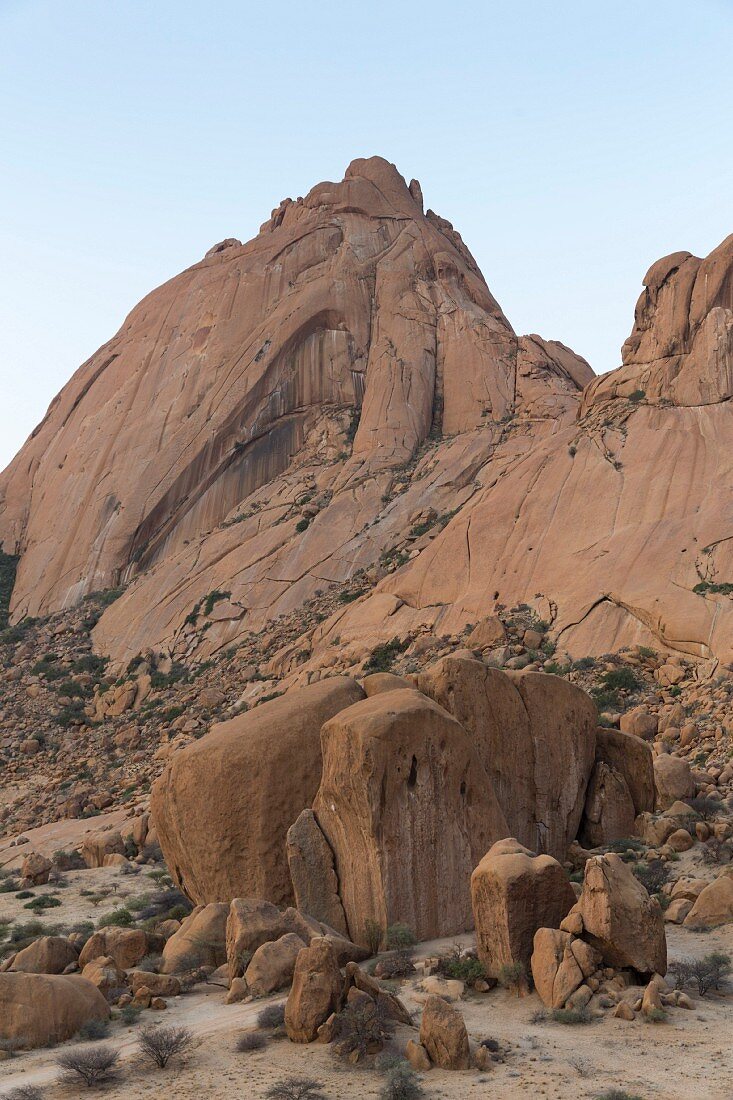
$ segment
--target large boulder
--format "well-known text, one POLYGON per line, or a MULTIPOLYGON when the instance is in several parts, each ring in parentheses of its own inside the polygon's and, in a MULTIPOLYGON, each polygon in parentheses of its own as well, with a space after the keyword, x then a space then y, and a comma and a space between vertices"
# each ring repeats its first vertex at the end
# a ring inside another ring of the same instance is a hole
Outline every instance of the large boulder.
POLYGON ((536 929, 557 927, 576 902, 575 894, 561 865, 549 855, 536 856, 513 839, 498 841, 483 858, 471 876, 471 893, 479 958, 491 977, 498 977, 502 967, 520 963, 528 974, 536 929))
POLYGON ((666 973, 667 953, 663 914, 658 902, 648 892, 618 855, 610 853, 605 855, 591 857, 586 863, 582 893, 574 911, 581 913, 584 929, 583 936, 600 951, 607 965, 617 967, 629 967, 643 974, 666 973))
POLYGON ((291 930, 287 925, 282 912, 273 904, 261 898, 234 898, 231 903, 227 916, 225 933, 226 939, 226 950, 230 981, 234 978, 242 975, 255 951, 264 943, 276 940, 291 930))
POLYGON ((279 904, 291 902, 293 896, 285 849, 286 832, 303 809, 311 805, 321 778, 320 728, 325 721, 363 697, 363 691, 355 681, 346 677, 333 677, 277 698, 231 720, 213 726, 209 734, 174 754, 161 777, 154 785, 151 800, 152 815, 166 863, 175 881, 195 903, 228 902, 236 896, 258 896, 279 904))
POLYGON ((693 928, 706 928, 715 927, 733 921, 733 873, 727 869, 701 891, 683 922, 686 927, 693 928))
POLYGON ((292 986, 286 1002, 285 1013, 285 1024, 288 1036, 293 1042, 307 1043, 315 1040, 320 1026, 335 1012, 340 1008, 343 990, 343 980, 332 945, 325 938, 314 938, 310 945, 299 952, 295 966, 292 986))
POLYGON ((676 801, 693 797, 696 792, 696 785, 689 764, 679 757, 667 753, 663 753, 654 758, 654 774, 657 797, 656 806, 658 810, 666 810, 676 801))
POLYGON ((81 856, 88 868, 99 868, 105 865, 106 858, 111 855, 125 855, 125 846, 120 832, 115 829, 105 829, 97 832, 86 834, 80 847, 81 856))
POLYGON ((604 762, 623 776, 631 796, 636 814, 654 810, 656 797, 654 769, 654 759, 650 745, 632 733, 610 728, 598 727, 596 731, 596 761, 604 762))
POLYGON ((24 859, 21 868, 21 878, 27 885, 34 886, 43 885, 47 883, 51 872, 53 868, 53 864, 46 856, 41 853, 36 851, 31 851, 24 859))
POLYGON ((125 970, 135 966, 149 951, 149 941, 147 933, 142 929, 111 927, 95 932, 86 942, 79 956, 79 965, 82 970, 88 962, 100 957, 111 957, 120 969, 125 970))
POLYGON ((537 673, 505 673, 466 657, 450 656, 443 658, 418 676, 419 688, 452 714, 469 733, 490 779, 508 823, 508 832, 532 851, 546 852, 561 860, 577 833, 595 752, 596 707, 584 691, 560 678, 537 673))
POLYGON ((624 775, 608 764, 599 760, 594 767, 588 788, 579 837, 581 844, 587 848, 596 848, 633 835, 636 815, 634 803, 624 775))
POLYGON ((346 921, 341 901, 338 894, 338 881, 335 870, 333 853, 311 809, 304 809, 288 831, 286 841, 287 857, 297 908, 331 927, 342 934, 347 935, 346 921))
POLYGON ((114 1000, 121 990, 125 990, 125 973, 117 965, 111 956, 102 956, 94 959, 85 965, 82 972, 82 977, 93 984, 108 1000, 114 1000))
POLYGON ((467 1031, 461 1012, 453 1005, 436 995, 430 995, 425 1002, 420 1027, 420 1043, 425 1049, 432 1063, 441 1068, 452 1070, 467 1070, 470 1065, 470 1049, 467 1031))
POLYGON ((163 951, 161 973, 168 974, 182 973, 203 966, 217 967, 226 963, 226 927, 229 910, 229 906, 223 903, 212 903, 196 907, 182 923, 180 928, 166 941, 163 951))
POLYGON ((469 880, 472 869, 492 843, 507 833, 506 823, 481 760, 462 726, 440 706, 416 690, 402 689, 375 695, 350 707, 325 724, 322 731, 323 775, 313 810, 335 856, 340 892, 351 939, 364 944, 366 921, 373 921, 382 928, 399 921, 411 926, 420 940, 459 933, 472 926, 469 880))
POLYGON ((61 936, 41 936, 15 955, 13 962, 12 969, 19 972, 43 974, 62 974, 67 967, 77 962, 78 958, 78 951, 69 940, 61 936))
POLYGON ((302 938, 294 933, 288 933, 276 940, 264 943, 255 951, 244 975, 249 992, 254 996, 265 996, 289 985, 292 979, 296 962, 300 951, 308 945, 302 938))
POLYGON ((110 1010, 106 1000, 94 985, 79 975, 45 975, 9 972, 0 974, 0 1039, 20 1042, 28 1048, 51 1046, 71 1038, 85 1024, 92 1020, 105 1020, 110 1016, 110 1010))

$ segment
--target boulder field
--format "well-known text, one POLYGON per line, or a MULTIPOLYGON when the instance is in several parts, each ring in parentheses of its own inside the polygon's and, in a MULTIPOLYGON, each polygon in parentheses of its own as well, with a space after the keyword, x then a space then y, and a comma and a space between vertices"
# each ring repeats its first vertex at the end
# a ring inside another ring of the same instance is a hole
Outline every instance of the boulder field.
MULTIPOLYGON (((515 905, 527 874, 541 911, 547 908, 541 898, 552 895, 559 920, 575 901, 555 857, 562 860, 581 829, 601 831, 618 820, 612 793, 598 815, 598 764, 624 783, 624 796, 635 810, 622 773, 602 758, 615 759, 597 735, 594 705, 582 690, 556 677, 535 673, 504 673, 459 655, 445 658, 412 680, 393 677, 371 696, 348 678, 335 677, 260 705, 175 753, 153 789, 151 803, 154 825, 171 874, 197 905, 227 904, 235 897, 257 897, 276 905, 292 904, 356 943, 369 943, 369 926, 384 929, 397 922, 407 924, 421 940, 460 933, 474 926, 470 882, 475 867, 474 889, 496 894, 482 857, 496 863, 497 843, 518 832, 540 853, 539 864, 517 840, 501 861, 503 879, 513 868, 518 882, 499 905, 515 905)), ((634 737, 639 807, 650 808, 646 785, 652 772, 651 747, 634 737)), ((529 913, 530 932, 515 931, 523 945, 519 953, 528 964, 536 918, 529 913)))

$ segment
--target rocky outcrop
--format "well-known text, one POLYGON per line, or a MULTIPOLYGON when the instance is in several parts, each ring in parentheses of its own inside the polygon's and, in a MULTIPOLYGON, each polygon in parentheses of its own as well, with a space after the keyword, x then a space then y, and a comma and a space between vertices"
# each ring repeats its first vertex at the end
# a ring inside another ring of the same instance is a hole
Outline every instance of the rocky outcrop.
POLYGON ((696 784, 689 765, 685 760, 667 753, 663 753, 654 758, 654 775, 656 791, 656 807, 660 810, 666 810, 676 802, 693 797, 696 791, 696 784))
POLYGON ((432 1063, 440 1068, 452 1070, 468 1070, 470 1063, 470 1050, 467 1030, 459 1009, 434 994, 427 998, 424 1006, 420 1027, 420 1041, 432 1063))
POLYGON ((536 856, 513 839, 498 841, 483 858, 471 875, 471 890, 478 956, 490 977, 497 978, 503 967, 511 967, 518 963, 528 975, 535 933, 540 928, 557 928, 575 903, 575 895, 565 872, 560 864, 548 855, 536 856))
POLYGON ((399 689, 370 697, 341 712, 322 729, 323 777, 313 806, 318 822, 334 854, 341 898, 351 938, 364 944, 367 920, 383 929, 396 922, 407 923, 421 940, 465 931, 472 923, 469 887, 470 874, 479 859, 496 839, 506 835, 507 827, 483 765, 465 730, 452 716, 417 690, 399 689))
MULTIPOLYGON (((654 760, 651 747, 632 733, 610 728, 598 727, 596 734, 596 760, 606 764, 623 777, 637 815, 641 813, 654 810, 656 799, 654 760)), ((654 716, 654 727, 656 731, 657 720, 654 716)))
POLYGON ((311 805, 321 780, 320 728, 326 720, 364 696, 356 682, 346 677, 335 677, 269 702, 230 721, 215 725, 209 734, 174 755, 152 792, 151 809, 166 862, 176 882, 197 904, 229 901, 234 897, 260 897, 281 905, 293 897, 286 853, 286 833, 303 809, 311 805))
POLYGON ((263 943, 253 954, 244 974, 249 992, 254 996, 264 996, 290 985, 298 955, 307 945, 302 938, 294 933, 287 933, 276 940, 263 943))
POLYGON ((75 1035, 83 1025, 93 1020, 107 1020, 111 1012, 105 999, 92 983, 77 975, 46 975, 22 973, 2 973, 0 977, 0 1040, 17 1041, 29 1048, 50 1046, 68 1039, 75 1035))
POLYGON ((142 929, 110 927, 93 933, 86 942, 79 956, 79 964, 82 969, 89 962, 100 957, 111 957, 120 969, 125 970, 136 965, 150 950, 148 934, 142 929))
POLYGON ((594 767, 589 784, 579 838, 581 843, 587 848, 596 848, 632 835, 634 831, 636 814, 633 800, 624 775, 604 761, 598 761, 594 767))
POLYGON ((456 656, 443 658, 418 676, 419 688, 455 716, 470 734, 504 812, 511 835, 531 849, 563 858, 578 829, 595 752, 596 708, 586 694, 560 678, 531 673, 515 675, 488 667, 481 662, 456 656))

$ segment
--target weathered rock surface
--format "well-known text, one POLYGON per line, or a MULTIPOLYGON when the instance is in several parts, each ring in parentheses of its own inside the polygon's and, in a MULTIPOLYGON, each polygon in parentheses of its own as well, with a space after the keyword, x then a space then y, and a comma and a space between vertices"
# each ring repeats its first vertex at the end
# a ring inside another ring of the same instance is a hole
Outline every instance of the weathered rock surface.
POLYGON ((333 853, 311 809, 304 809, 288 831, 286 839, 287 858, 297 908, 331 927, 343 935, 347 935, 346 919, 338 892, 338 882, 334 867, 333 853))
POLYGON ((704 928, 715 927, 733 921, 733 874, 725 870, 718 877, 701 891, 683 922, 685 926, 693 928, 704 928))
POLYGON ((603 856, 592 856, 586 863, 583 890, 575 910, 582 915, 585 938, 600 951, 605 962, 610 966, 630 967, 642 974, 666 973, 667 958, 666 941, 662 911, 656 899, 650 896, 625 863, 614 852, 603 856))
POLYGON ((366 921, 374 920, 381 929, 400 921, 412 928, 420 940, 462 932, 472 925, 469 882, 472 869, 495 840, 507 834, 506 823, 478 754, 462 726, 438 705, 416 690, 402 689, 370 697, 341 712, 322 729, 323 775, 313 811, 334 853, 341 897, 351 938, 364 944, 366 921))
POLYGON ((229 907, 226 903, 211 903, 204 906, 198 906, 183 921, 180 928, 165 943, 160 973, 169 974, 183 973, 200 966, 210 966, 217 967, 226 963, 226 929, 229 907))
POLYGON ((236 897, 261 897, 282 905, 293 897, 286 855, 286 833, 303 809, 311 805, 321 778, 320 728, 326 720, 364 696, 360 687, 348 677, 335 677, 266 703, 242 716, 214 726, 209 734, 174 755, 152 792, 151 810, 166 862, 176 882, 196 903, 227 902, 236 897))
POLYGON ((483 858, 471 875, 471 891, 478 955, 490 976, 498 977, 502 967, 519 963, 529 973, 534 938, 538 928, 557 928, 575 903, 575 894, 561 865, 549 855, 536 856, 513 839, 498 841, 483 858))
POLYGON ((676 801, 695 796, 696 786, 688 763, 679 757, 664 753, 654 758, 654 773, 657 796, 656 804, 658 809, 666 810, 676 801))
POLYGON ((470 1064, 470 1051, 467 1030, 460 1010, 436 995, 430 995, 424 1005, 420 1028, 420 1042, 425 1049, 432 1063, 441 1068, 452 1070, 467 1070, 470 1064))
POLYGON ((125 970, 137 964, 149 951, 148 936, 144 930, 137 929, 111 927, 93 933, 84 946, 79 956, 79 964, 82 969, 89 962, 97 958, 105 956, 111 957, 120 969, 125 970))
POLYGON ((254 996, 264 996, 290 985, 299 952, 308 945, 296 933, 288 933, 275 940, 264 943, 255 951, 244 975, 250 993, 254 996))
POLYGON ((587 848, 595 848, 633 835, 636 814, 634 803, 624 775, 603 761, 598 761, 594 767, 588 789, 579 838, 581 843, 587 848))
POLYGON ((340 1007, 343 988, 343 981, 332 946, 326 939, 315 938, 310 945, 299 952, 295 965, 292 986, 286 1002, 285 1015, 285 1024, 288 1036, 294 1042, 307 1043, 315 1040, 320 1026, 340 1007))
POLYGON ((478 661, 455 656, 443 658, 418 676, 419 688, 455 716, 472 737, 477 752, 491 780, 511 833, 532 850, 546 852, 561 859, 577 833, 595 751, 596 709, 586 694, 559 678, 530 673, 513 675, 488 667, 478 661))
MULTIPOLYGON (((650 746, 631 733, 611 728, 598 727, 596 731, 596 759, 605 763, 622 775, 630 794, 636 814, 654 810, 656 798, 654 767, 654 758, 650 746)), ((654 723, 656 729, 656 717, 654 723)))
POLYGON ((79 951, 63 936, 41 936, 15 955, 12 966, 12 970, 29 973, 50 974, 62 974, 68 966, 77 962, 79 951))
POLYGON ((92 1020, 106 1020, 111 1012, 105 999, 92 983, 77 975, 48 975, 17 973, 0 973, 0 1039, 22 1041, 30 1048, 53 1045, 71 1038, 86 1023, 92 1020))

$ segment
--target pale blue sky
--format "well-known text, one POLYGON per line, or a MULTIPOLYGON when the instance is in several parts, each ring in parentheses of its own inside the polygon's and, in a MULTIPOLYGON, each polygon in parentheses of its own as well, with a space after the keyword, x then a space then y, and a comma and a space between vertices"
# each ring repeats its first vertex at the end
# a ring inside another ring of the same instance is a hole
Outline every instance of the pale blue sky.
POLYGON ((118 328, 127 312, 147 291, 200 258, 211 244, 227 236, 249 239, 281 198, 303 194, 321 179, 340 179, 350 159, 379 153, 422 182, 426 202, 460 230, 515 329, 562 340, 587 357, 597 372, 617 367, 643 274, 655 258, 682 247, 703 255, 733 230, 733 2, 727 0, 576 2, 381 2, 253 3, 219 0, 0 0, 0 469, 10 459, 72 371, 118 328))

